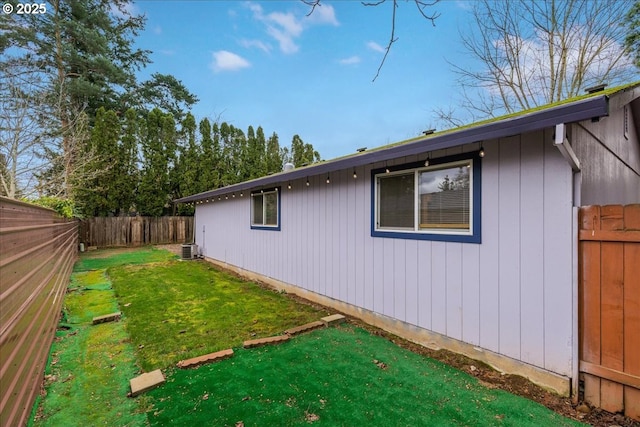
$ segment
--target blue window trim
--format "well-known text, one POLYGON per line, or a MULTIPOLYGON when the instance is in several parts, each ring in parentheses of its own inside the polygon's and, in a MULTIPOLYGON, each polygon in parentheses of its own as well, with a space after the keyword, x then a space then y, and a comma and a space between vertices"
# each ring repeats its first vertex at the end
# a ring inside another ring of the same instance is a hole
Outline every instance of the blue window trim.
POLYGON ((424 168, 424 161, 386 167, 375 169, 371 171, 371 236, 376 237, 421 240, 453 242, 472 243, 481 243, 481 159, 479 152, 472 152, 438 158, 430 158, 429 161, 430 166, 473 159, 472 175, 473 179, 473 234, 468 235, 422 232, 407 232, 385 231, 376 229, 376 194, 377 184, 376 175, 383 173, 387 169, 391 172, 421 168, 424 168))
POLYGON ((253 230, 281 231, 281 188, 282 187, 278 186, 251 191, 250 196, 250 228, 253 230), (255 225, 252 224, 253 195, 258 194, 264 192, 269 192, 274 190, 277 194, 277 226, 273 226, 255 225))

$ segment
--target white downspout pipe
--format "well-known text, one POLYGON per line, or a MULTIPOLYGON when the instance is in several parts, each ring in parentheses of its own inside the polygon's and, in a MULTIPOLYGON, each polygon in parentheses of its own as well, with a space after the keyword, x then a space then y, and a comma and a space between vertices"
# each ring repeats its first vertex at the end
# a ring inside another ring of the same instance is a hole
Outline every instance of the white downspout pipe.
POLYGON ((572 371, 571 396, 574 403, 578 403, 579 383, 579 299, 578 267, 579 269, 578 250, 578 212, 581 201, 581 165, 566 136, 565 124, 558 124, 555 128, 554 144, 558 149, 571 167, 573 172, 572 189, 572 195, 573 199, 572 206, 572 337, 572 371))
POLYGON ((573 172, 579 172, 581 168, 580 162, 572 148, 569 143, 566 136, 565 129, 565 123, 555 125, 555 130, 554 145, 556 146, 572 168, 573 172))

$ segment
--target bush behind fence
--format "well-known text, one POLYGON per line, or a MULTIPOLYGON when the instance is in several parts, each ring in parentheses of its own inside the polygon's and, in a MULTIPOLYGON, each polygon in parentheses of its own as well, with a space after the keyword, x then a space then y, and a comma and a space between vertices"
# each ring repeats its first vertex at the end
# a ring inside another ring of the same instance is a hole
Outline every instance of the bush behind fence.
POLYGON ((156 217, 141 217, 98 217, 86 219, 80 222, 79 241, 88 247, 125 247, 157 244, 190 243, 193 238, 193 217, 176 216, 156 217))

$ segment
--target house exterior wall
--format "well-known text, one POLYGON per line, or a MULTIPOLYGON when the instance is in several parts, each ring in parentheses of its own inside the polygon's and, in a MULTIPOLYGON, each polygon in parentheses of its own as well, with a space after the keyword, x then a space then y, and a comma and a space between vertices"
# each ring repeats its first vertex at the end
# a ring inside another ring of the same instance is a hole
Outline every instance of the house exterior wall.
POLYGON ((639 126, 637 119, 640 113, 633 113, 640 109, 640 99, 612 111, 609 116, 603 118, 598 122, 585 121, 572 125, 571 136, 571 143, 581 164, 581 205, 631 204, 640 202, 640 141, 638 133, 639 126))
MULTIPOLYGON (((326 176, 309 177, 310 187, 302 180, 293 181, 291 191, 283 181, 281 189, 281 231, 250 230, 250 200, 246 195, 196 206, 196 240, 206 257, 420 328, 568 377, 572 376, 573 321, 572 316, 572 171, 552 142, 552 129, 483 143, 486 154, 482 161, 482 243, 459 243, 371 237, 371 170, 386 166, 380 163, 357 168, 357 179, 353 179, 353 169, 332 173, 330 185, 325 183, 326 176)), ((429 153, 431 158, 478 150, 478 144, 429 153)), ((416 162, 419 158, 413 156, 394 160, 389 165, 416 162)))

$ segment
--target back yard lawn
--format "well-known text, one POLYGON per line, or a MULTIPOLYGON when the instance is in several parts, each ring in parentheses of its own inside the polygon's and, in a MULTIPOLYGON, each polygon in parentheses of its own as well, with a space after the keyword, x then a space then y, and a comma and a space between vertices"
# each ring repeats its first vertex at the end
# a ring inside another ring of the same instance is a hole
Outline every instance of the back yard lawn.
POLYGON ((86 253, 77 264, 65 302, 65 317, 55 340, 47 369, 43 396, 39 400, 31 425, 159 425, 225 425, 236 426, 263 425, 368 425, 372 426, 417 425, 536 425, 572 426, 578 424, 534 402, 484 385, 471 375, 398 346, 378 334, 350 324, 311 332, 276 346, 242 349, 242 341, 279 334, 289 328, 317 320, 330 313, 250 282, 245 282, 200 261, 180 261, 168 252, 149 248, 141 250, 86 253), (161 367, 168 382, 136 399, 126 398, 130 378, 161 367), (231 359, 185 371, 174 367, 178 361, 231 347, 236 351, 231 359), (123 321, 91 326, 91 317, 121 310, 123 321))

